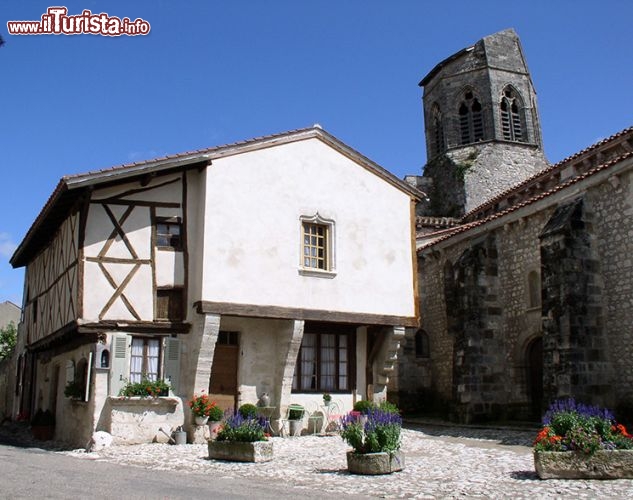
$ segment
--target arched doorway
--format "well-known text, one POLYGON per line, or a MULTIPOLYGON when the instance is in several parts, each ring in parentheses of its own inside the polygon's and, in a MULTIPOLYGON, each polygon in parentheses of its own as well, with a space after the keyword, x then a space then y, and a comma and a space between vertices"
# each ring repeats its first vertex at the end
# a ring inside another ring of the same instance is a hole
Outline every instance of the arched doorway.
POLYGON ((526 353, 527 367, 527 373, 528 393, 530 408, 530 417, 534 420, 540 420, 542 415, 543 393, 543 346, 542 337, 538 337, 530 342, 527 347, 526 353))

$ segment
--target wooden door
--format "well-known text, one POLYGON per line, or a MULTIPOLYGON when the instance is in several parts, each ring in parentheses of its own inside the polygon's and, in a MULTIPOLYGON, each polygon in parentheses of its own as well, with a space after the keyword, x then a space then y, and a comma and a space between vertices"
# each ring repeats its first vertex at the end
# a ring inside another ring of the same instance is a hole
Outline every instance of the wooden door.
POLYGON ((239 336, 238 332, 226 332, 220 331, 215 349, 209 384, 209 395, 212 401, 216 401, 217 405, 223 409, 236 409, 237 399, 237 376, 239 353, 239 336))

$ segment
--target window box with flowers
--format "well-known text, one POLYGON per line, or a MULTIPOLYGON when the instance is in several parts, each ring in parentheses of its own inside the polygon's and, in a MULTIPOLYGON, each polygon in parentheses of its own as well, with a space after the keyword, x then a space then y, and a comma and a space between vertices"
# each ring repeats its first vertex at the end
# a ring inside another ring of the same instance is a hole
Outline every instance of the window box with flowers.
POLYGON ((404 454, 401 450, 401 432, 402 420, 394 404, 383 407, 376 407, 368 408, 364 414, 366 418, 360 419, 358 411, 352 411, 341 420, 341 436, 354 450, 347 452, 347 461, 349 473, 370 475, 387 474, 403 470, 405 465, 404 454))
POLYGON ((572 399, 553 402, 543 419, 543 427, 535 439, 534 446, 535 469, 541 479, 617 479, 626 478, 633 479, 633 438, 622 424, 617 424, 611 411, 595 406, 589 406, 577 403, 572 399))
POLYGON ((124 387, 119 392, 119 396, 126 397, 144 397, 155 398, 168 396, 170 387, 168 383, 161 379, 151 380, 144 378, 139 382, 135 383, 131 382, 126 383, 124 387))
POLYGON ((239 411, 231 415, 227 416, 223 422, 220 430, 215 441, 211 440, 208 441, 209 458, 221 460, 244 462, 264 462, 273 460, 273 443, 266 432, 266 419, 259 417, 243 416, 239 411))

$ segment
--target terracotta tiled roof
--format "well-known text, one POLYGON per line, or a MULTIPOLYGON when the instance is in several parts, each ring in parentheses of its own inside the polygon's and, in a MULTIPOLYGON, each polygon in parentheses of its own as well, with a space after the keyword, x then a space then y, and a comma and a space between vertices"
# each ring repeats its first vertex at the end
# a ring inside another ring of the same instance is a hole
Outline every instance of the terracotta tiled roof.
POLYGON ((553 174, 561 171, 580 157, 588 155, 593 152, 597 151, 608 144, 613 143, 625 136, 633 133, 633 127, 629 127, 578 152, 564 159, 553 165, 542 170, 518 184, 506 190, 470 211, 462 217, 462 222, 469 222, 476 218, 478 213, 482 212, 494 206, 507 198, 520 191, 525 187, 531 184, 535 184, 544 179, 548 178, 553 174))
MULTIPOLYGON (((447 230, 436 233, 438 237, 427 243, 420 246, 418 251, 431 247, 439 243, 447 240, 458 234, 463 233, 473 228, 481 226, 515 211, 539 201, 552 195, 566 188, 613 166, 625 160, 633 157, 633 151, 627 153, 595 167, 584 173, 574 177, 558 185, 531 198, 481 219, 466 223, 457 227, 452 230, 447 230)), ((427 234, 426 238, 432 238, 433 234, 427 234)))

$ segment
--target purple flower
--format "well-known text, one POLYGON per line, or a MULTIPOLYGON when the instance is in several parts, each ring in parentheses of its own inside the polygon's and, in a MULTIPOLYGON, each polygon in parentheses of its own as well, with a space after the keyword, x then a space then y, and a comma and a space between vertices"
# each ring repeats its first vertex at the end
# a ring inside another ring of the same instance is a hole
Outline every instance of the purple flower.
POLYGON ((607 409, 601 408, 598 406, 586 405, 581 403, 577 403, 573 398, 569 398, 569 399, 557 400, 552 403, 543 417, 543 425, 550 425, 552 421, 553 416, 558 413, 569 412, 575 412, 581 416, 589 418, 594 417, 611 421, 615 420, 614 415, 607 409))

